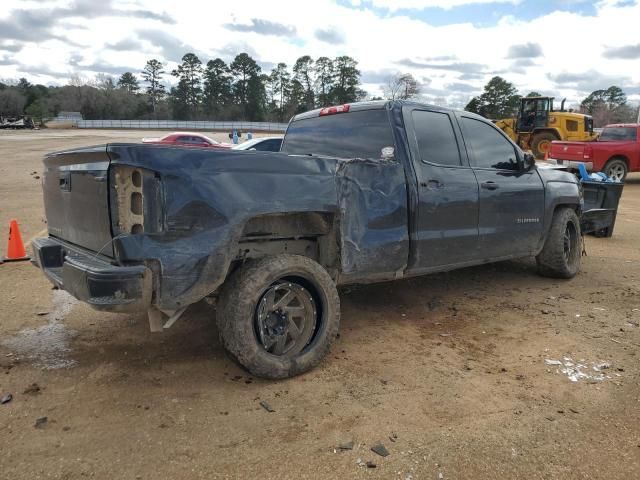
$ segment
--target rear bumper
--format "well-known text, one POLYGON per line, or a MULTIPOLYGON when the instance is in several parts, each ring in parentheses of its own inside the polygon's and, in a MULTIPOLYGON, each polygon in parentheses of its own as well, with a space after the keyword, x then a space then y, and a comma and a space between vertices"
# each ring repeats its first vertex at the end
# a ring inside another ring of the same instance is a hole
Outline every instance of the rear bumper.
POLYGON ((581 164, 585 165, 585 168, 589 171, 593 170, 593 162, 584 162, 568 160, 564 160, 548 158, 546 162, 553 165, 563 166, 563 167, 579 169, 577 167, 581 164))
POLYGON ((81 301, 89 303, 94 309, 118 312, 145 311, 150 307, 152 294, 152 274, 150 269, 142 265, 128 266, 115 266, 95 253, 89 252, 51 237, 32 240, 32 263, 43 271, 50 281, 59 288, 63 289, 81 301))

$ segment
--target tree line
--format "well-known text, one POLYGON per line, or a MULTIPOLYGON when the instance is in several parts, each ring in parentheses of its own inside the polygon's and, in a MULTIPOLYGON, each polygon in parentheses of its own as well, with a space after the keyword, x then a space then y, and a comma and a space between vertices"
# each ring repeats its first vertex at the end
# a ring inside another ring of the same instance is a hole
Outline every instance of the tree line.
POLYGON ((157 59, 148 60, 140 73, 125 72, 117 79, 100 73, 91 81, 74 75, 66 86, 33 85, 24 78, 10 84, 0 83, 0 116, 18 116, 24 114, 37 118, 49 118, 61 111, 78 111, 87 119, 148 119, 286 121, 293 115, 313 108, 362 100, 368 94, 361 88, 359 62, 348 56, 311 58, 307 55, 299 57, 291 67, 284 63, 279 63, 267 74, 248 53, 240 53, 228 64, 220 58, 211 59, 205 63, 194 53, 186 53, 175 69, 168 71, 166 65, 157 59), (175 79, 175 84, 168 89, 166 80, 169 76, 175 79))
MULTIPOLYGON (((600 127, 612 123, 636 122, 639 109, 628 104, 627 97, 623 90, 617 86, 610 86, 609 88, 596 90, 583 99, 578 106, 571 109, 581 113, 593 116, 595 127, 600 127)), ((499 76, 494 76, 485 86, 481 95, 473 97, 466 106, 465 110, 475 113, 494 120, 513 117, 517 115, 522 97, 518 93, 517 88, 511 83, 499 76)), ((528 97, 543 96, 537 92, 533 91, 525 95, 528 97)))
MULTIPOLYGON (((7 117, 26 115, 39 119, 51 118, 61 111, 78 111, 87 119, 148 119, 286 121, 295 114, 314 108, 363 100, 368 95, 362 89, 357 61, 347 55, 335 58, 300 56, 291 67, 279 62, 267 74, 248 53, 240 53, 228 64, 219 57, 203 63, 195 53, 186 53, 177 68, 170 70, 158 59, 149 59, 139 73, 124 72, 118 79, 102 73, 90 80, 74 75, 65 86, 48 86, 32 84, 22 77, 19 81, 0 83, 0 115, 7 117), (175 79, 172 87, 167 87, 167 78, 175 79)), ((521 97, 515 85, 496 75, 485 85, 481 94, 472 98, 464 109, 492 119, 508 118, 517 115, 521 97)), ((615 122, 634 122, 638 111, 629 105, 624 91, 616 86, 591 92, 574 110, 592 115, 596 127, 615 122)), ((419 98, 421 86, 410 73, 398 73, 390 76, 382 87, 386 99, 404 99, 419 98)), ((539 96, 538 92, 531 92, 526 96, 539 96)))

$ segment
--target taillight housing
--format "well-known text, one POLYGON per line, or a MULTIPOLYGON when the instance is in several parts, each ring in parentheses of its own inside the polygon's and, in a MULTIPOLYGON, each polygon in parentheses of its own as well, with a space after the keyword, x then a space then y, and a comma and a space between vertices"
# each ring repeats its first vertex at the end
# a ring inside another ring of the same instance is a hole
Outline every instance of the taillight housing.
POLYGON ((343 105, 327 107, 321 109, 319 115, 319 116, 323 116, 336 114, 341 113, 345 113, 349 112, 350 106, 349 104, 343 104, 343 105))
POLYGON ((112 229, 114 236, 125 234, 130 234, 134 235, 148 233, 154 233, 162 230, 162 208, 160 180, 153 171, 126 165, 115 165, 110 168, 110 200, 112 229))
POLYGON ((592 156, 592 146, 587 144, 585 144, 583 152, 583 159, 586 160, 590 160, 592 156))

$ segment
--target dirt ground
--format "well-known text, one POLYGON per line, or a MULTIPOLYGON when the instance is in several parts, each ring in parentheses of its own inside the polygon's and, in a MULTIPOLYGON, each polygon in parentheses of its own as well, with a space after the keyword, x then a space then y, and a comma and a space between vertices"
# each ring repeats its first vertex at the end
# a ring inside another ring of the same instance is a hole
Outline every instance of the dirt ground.
MULTIPOLYGON (((6 263, 0 266, 0 397, 11 392, 13 400, 0 406, 0 479, 61 479, 362 478, 401 479, 640 479, 640 175, 629 176, 612 239, 587 238, 582 271, 573 281, 555 281, 537 276, 532 261, 508 262, 397 282, 342 289, 342 331, 328 358, 312 372, 283 382, 254 379, 227 358, 218 342, 213 307, 205 302, 190 307, 183 318, 164 334, 149 334, 145 315, 102 314, 53 289, 43 275, 28 263, 6 263), (383 458, 369 449, 380 441, 390 453, 383 458), (266 400, 275 411, 269 412, 259 405, 266 400), (338 447, 352 441, 351 451, 338 447)), ((9 218, 18 218, 25 242, 44 229, 40 179, 42 154, 57 149, 152 136, 153 132, 44 130, 32 132, 0 132, 0 227, 8 229, 9 218)))

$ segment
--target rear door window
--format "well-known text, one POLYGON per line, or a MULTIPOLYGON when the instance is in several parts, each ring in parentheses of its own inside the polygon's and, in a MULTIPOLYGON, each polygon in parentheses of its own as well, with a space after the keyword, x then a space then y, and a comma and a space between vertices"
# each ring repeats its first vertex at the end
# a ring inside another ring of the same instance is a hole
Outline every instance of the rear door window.
POLYGON ((450 116, 446 113, 430 111, 414 110, 412 116, 417 145, 420 155, 422 161, 442 165, 461 166, 461 159, 459 150, 450 116))
POLYGON ((295 121, 290 124, 284 139, 281 151, 291 154, 303 155, 314 154, 342 158, 358 158, 379 159, 383 157, 383 149, 392 148, 384 152, 393 154, 394 144, 392 132, 386 109, 373 109, 369 110, 353 111, 331 115, 306 118, 295 121))

